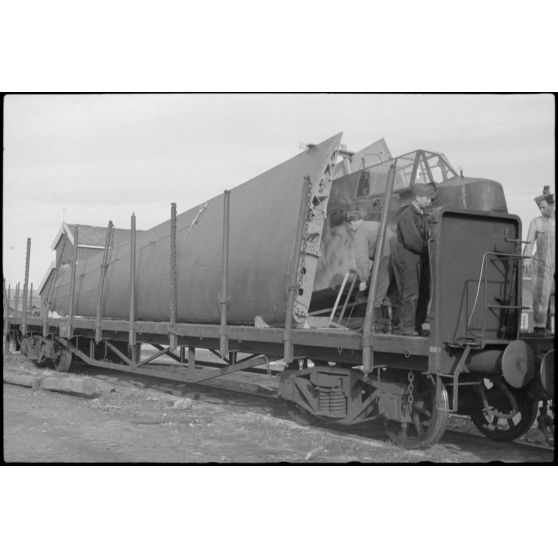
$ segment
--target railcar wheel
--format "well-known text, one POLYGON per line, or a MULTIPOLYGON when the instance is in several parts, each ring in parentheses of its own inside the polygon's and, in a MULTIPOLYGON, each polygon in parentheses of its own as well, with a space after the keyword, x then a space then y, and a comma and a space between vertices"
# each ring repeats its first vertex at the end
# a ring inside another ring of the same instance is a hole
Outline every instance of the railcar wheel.
POLYGON ((43 368, 47 367, 49 363, 48 359, 44 358, 41 360, 33 360, 31 361, 36 368, 43 368))
POLYGON ((72 352, 64 347, 60 347, 58 356, 54 360, 54 366, 57 371, 62 372, 68 372, 71 366, 72 362, 72 352))
POLYGON ((413 409, 411 413, 413 423, 396 423, 392 422, 388 425, 387 432, 392 442, 405 449, 412 449, 427 448, 437 443, 444 434, 449 416, 449 400, 447 392, 443 384, 440 384, 440 398, 436 405, 436 382, 432 376, 426 378, 422 378, 414 397, 413 409))
MULTIPOLYGON (((479 431, 488 438, 498 441, 506 442, 511 441, 526 433, 535 422, 538 412, 538 401, 533 401, 528 395, 526 390, 507 388, 517 402, 517 411, 512 417, 502 418, 484 408, 481 404, 471 409, 470 414, 471 420, 479 431)), ((503 414, 511 414, 513 407, 511 402, 504 389, 496 383, 490 382, 489 386, 485 385, 485 391, 488 402, 493 411, 503 414)))

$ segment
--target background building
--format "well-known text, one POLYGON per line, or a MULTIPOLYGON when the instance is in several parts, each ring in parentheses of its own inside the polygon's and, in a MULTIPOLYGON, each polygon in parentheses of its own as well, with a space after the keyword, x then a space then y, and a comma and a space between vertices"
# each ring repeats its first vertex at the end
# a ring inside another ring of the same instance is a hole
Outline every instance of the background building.
MULTIPOLYGON (((48 293, 48 287, 53 279, 57 261, 60 267, 70 266, 72 262, 74 249, 74 224, 63 223, 53 241, 51 247, 56 253, 54 261, 50 264, 40 285, 37 294, 41 296, 48 293)), ((103 252, 107 233, 107 227, 100 227, 78 224, 78 240, 77 265, 93 256, 103 252)), ((128 229, 113 228, 113 247, 123 242, 129 242, 131 231, 128 229)), ((138 237, 145 231, 137 231, 138 237)))

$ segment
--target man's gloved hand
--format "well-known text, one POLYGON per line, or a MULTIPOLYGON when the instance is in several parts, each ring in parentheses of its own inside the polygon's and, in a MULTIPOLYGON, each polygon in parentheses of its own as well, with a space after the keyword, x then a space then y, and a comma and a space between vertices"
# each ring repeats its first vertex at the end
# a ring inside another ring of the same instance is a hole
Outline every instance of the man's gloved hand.
POLYGON ((367 282, 365 281, 361 281, 359 285, 359 291, 362 292, 367 289, 367 282))

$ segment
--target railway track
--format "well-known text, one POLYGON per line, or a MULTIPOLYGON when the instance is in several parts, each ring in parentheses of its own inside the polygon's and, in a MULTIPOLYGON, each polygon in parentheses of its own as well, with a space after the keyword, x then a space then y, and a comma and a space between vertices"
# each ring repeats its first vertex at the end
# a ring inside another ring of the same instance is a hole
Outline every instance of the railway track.
MULTIPOLYGON (((282 400, 277 397, 274 389, 257 382, 247 382, 244 378, 257 374, 246 374, 239 380, 237 374, 230 378, 221 378, 204 383, 186 384, 154 377, 122 373, 79 364, 76 368, 76 374, 84 374, 121 388, 137 388, 175 396, 188 397, 206 403, 220 405, 235 411, 254 413, 292 421, 287 409, 282 400)), ((423 457, 425 461, 459 462, 553 462, 555 458, 555 447, 535 444, 523 441, 505 442, 496 442, 485 437, 478 433, 464 432, 454 425, 450 416, 450 424, 439 444, 428 450, 412 450, 416 456, 423 457)), ((394 447, 388 439, 381 421, 373 421, 369 423, 350 427, 327 424, 312 425, 305 428, 326 431, 361 443, 366 442, 394 447)))

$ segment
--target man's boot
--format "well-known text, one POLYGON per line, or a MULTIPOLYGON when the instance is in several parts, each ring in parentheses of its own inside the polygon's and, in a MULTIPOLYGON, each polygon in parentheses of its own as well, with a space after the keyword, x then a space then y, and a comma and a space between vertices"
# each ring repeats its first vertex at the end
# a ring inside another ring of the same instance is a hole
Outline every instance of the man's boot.
POLYGON ((392 305, 391 326, 391 333, 395 335, 401 335, 402 333, 400 315, 400 309, 399 305, 392 305))

